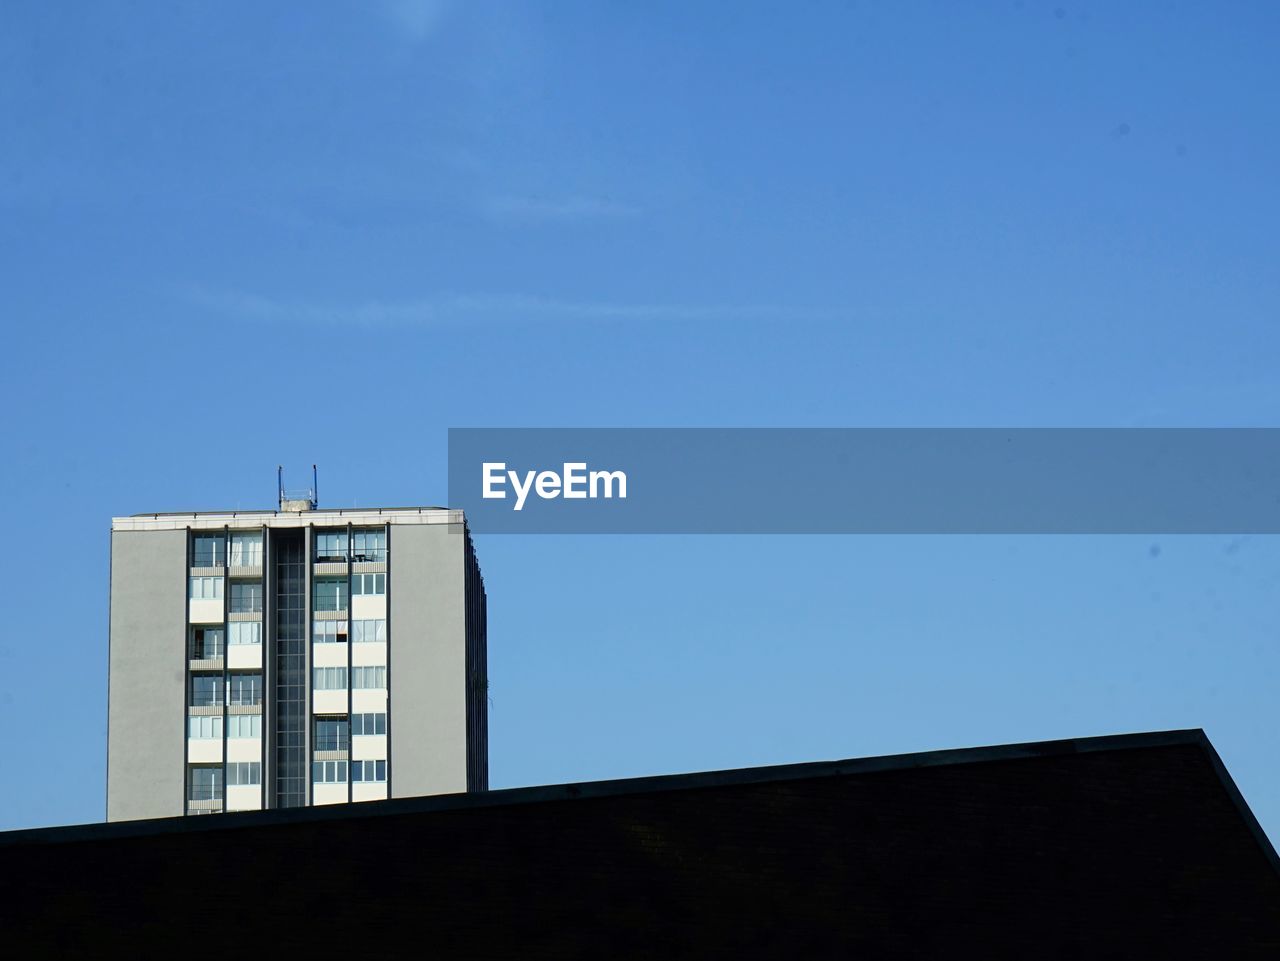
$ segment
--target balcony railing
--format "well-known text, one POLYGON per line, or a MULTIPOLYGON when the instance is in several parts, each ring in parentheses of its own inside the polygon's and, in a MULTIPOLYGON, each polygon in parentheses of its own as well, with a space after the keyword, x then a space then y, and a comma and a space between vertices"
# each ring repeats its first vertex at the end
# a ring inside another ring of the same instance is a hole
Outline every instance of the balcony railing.
POLYGON ((195 643, 191 644, 190 658, 194 660, 205 660, 223 657, 225 654, 225 645, 220 641, 205 641, 201 643, 195 643))
POLYGON ((387 554, 385 547, 369 546, 356 546, 349 548, 343 545, 317 545, 315 551, 315 563, 344 563, 349 559, 356 562, 385 562, 387 554))
POLYGON ((316 751, 344 751, 349 750, 349 736, 344 732, 339 734, 317 734, 315 738, 314 747, 316 751))

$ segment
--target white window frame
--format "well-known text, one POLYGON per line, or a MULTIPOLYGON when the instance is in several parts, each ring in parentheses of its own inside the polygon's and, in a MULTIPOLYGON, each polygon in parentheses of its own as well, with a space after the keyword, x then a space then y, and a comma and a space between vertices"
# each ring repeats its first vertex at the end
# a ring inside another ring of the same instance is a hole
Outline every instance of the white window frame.
POLYGON ((356 712, 352 717, 351 730, 353 736, 380 736, 386 734, 386 720, 387 716, 385 712, 356 712), (374 730, 369 730, 365 719, 375 719, 370 723, 374 730), (356 718, 359 718, 360 731, 356 731, 356 718), (376 718, 381 718, 381 731, 377 730, 379 724, 376 718))
POLYGON ((386 590, 386 573, 356 573, 351 575, 351 596, 385 596, 386 590), (369 589, 365 590, 367 585, 369 589))
POLYGON ((351 684, 353 690, 374 690, 387 689, 386 665, 374 665, 372 666, 357 666, 352 668, 351 684), (369 679, 376 680, 380 683, 368 683, 369 679))
POLYGON ((356 760, 351 762, 351 776, 353 783, 386 783, 386 769, 387 763, 385 759, 375 760, 356 760), (371 771, 374 776, 368 778, 364 777, 365 771, 371 771), (378 778, 379 766, 382 776, 378 778), (355 776, 358 769, 360 776, 355 776))
POLYGON ((189 715, 188 738, 197 740, 216 739, 222 738, 223 718, 219 715, 189 715))
POLYGON ((261 566, 263 562, 263 538, 261 530, 252 531, 232 531, 231 536, 230 548, 228 556, 229 565, 233 567, 254 567, 261 566))
POLYGON ((312 776, 314 784, 326 784, 347 783, 349 777, 348 762, 343 760, 336 760, 320 761, 312 761, 312 776), (316 777, 317 770, 321 773, 321 777, 316 777))
POLYGON ((344 620, 327 620, 315 619, 313 623, 313 630, 312 635, 313 643, 346 643, 350 638, 347 630, 348 622, 344 620))
POLYGON ((228 596, 228 610, 237 613, 262 613, 265 602, 265 586, 261 580, 253 578, 251 579, 232 579, 228 596), (235 588, 240 588, 242 594, 247 590, 251 601, 250 606, 246 608, 236 607, 235 596, 236 592, 235 588))
POLYGON ((348 682, 347 667, 313 667, 313 690, 319 691, 326 690, 346 690, 348 682), (339 679, 341 684, 335 684, 339 679))
POLYGON ((227 723, 228 739, 261 738, 261 722, 262 716, 258 714, 234 714, 228 716, 227 723), (248 733, 243 729, 248 728, 248 733))
POLYGON ((352 621, 352 643, 376 643, 385 642, 387 638, 386 621, 385 617, 377 619, 360 619, 352 621))
POLYGON ((227 642, 228 646, 260 645, 262 641, 262 621, 233 621, 228 624, 227 642), (245 634, 250 635, 252 639, 248 640, 242 639, 245 634))
POLYGON ((223 577, 217 576, 202 575, 189 577, 189 599, 197 600, 221 599, 223 595, 223 577))
POLYGON ((231 761, 226 764, 227 772, 225 783, 228 787, 233 786, 261 786, 261 761, 231 761))

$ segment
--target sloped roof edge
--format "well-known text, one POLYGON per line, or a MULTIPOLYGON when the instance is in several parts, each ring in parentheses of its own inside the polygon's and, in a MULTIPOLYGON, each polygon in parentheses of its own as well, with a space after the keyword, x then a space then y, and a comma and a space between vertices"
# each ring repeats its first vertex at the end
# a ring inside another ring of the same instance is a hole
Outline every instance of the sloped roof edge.
POLYGON ((1053 757, 1098 752, 1130 751, 1175 746, 1195 746, 1202 750, 1235 807, 1279 875, 1280 859, 1203 730, 1199 728, 1008 744, 837 760, 501 789, 482 793, 438 795, 316 807, 230 813, 205 817, 185 817, 40 828, 0 832, 0 848, 17 845, 112 840, 178 833, 199 833, 280 824, 361 819, 561 801, 569 801, 831 777, 866 775, 883 772, 1053 757))

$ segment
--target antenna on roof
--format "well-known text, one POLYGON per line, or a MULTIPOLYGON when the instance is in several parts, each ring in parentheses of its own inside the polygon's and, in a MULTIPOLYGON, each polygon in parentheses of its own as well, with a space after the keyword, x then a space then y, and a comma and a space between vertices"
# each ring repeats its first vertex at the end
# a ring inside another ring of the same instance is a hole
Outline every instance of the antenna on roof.
POLYGON ((314 507, 318 505, 318 477, 316 464, 313 463, 313 484, 311 494, 311 499, 314 507))
POLYGON ((317 478, 316 465, 313 464, 313 487, 307 490, 287 491, 284 486, 282 465, 278 465, 278 486, 279 508, 280 512, 302 512, 314 510, 317 504, 316 495, 316 482, 317 478))

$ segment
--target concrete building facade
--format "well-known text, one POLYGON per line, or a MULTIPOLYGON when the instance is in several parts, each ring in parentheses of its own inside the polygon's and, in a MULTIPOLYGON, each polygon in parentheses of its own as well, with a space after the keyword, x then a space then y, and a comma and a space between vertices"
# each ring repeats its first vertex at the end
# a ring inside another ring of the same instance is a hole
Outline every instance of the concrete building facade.
POLYGON ((147 514, 112 519, 107 814, 110 821, 306 806, 487 790, 486 600, 483 581, 462 512, 436 508, 317 510, 312 500, 281 500, 280 511, 147 514))

